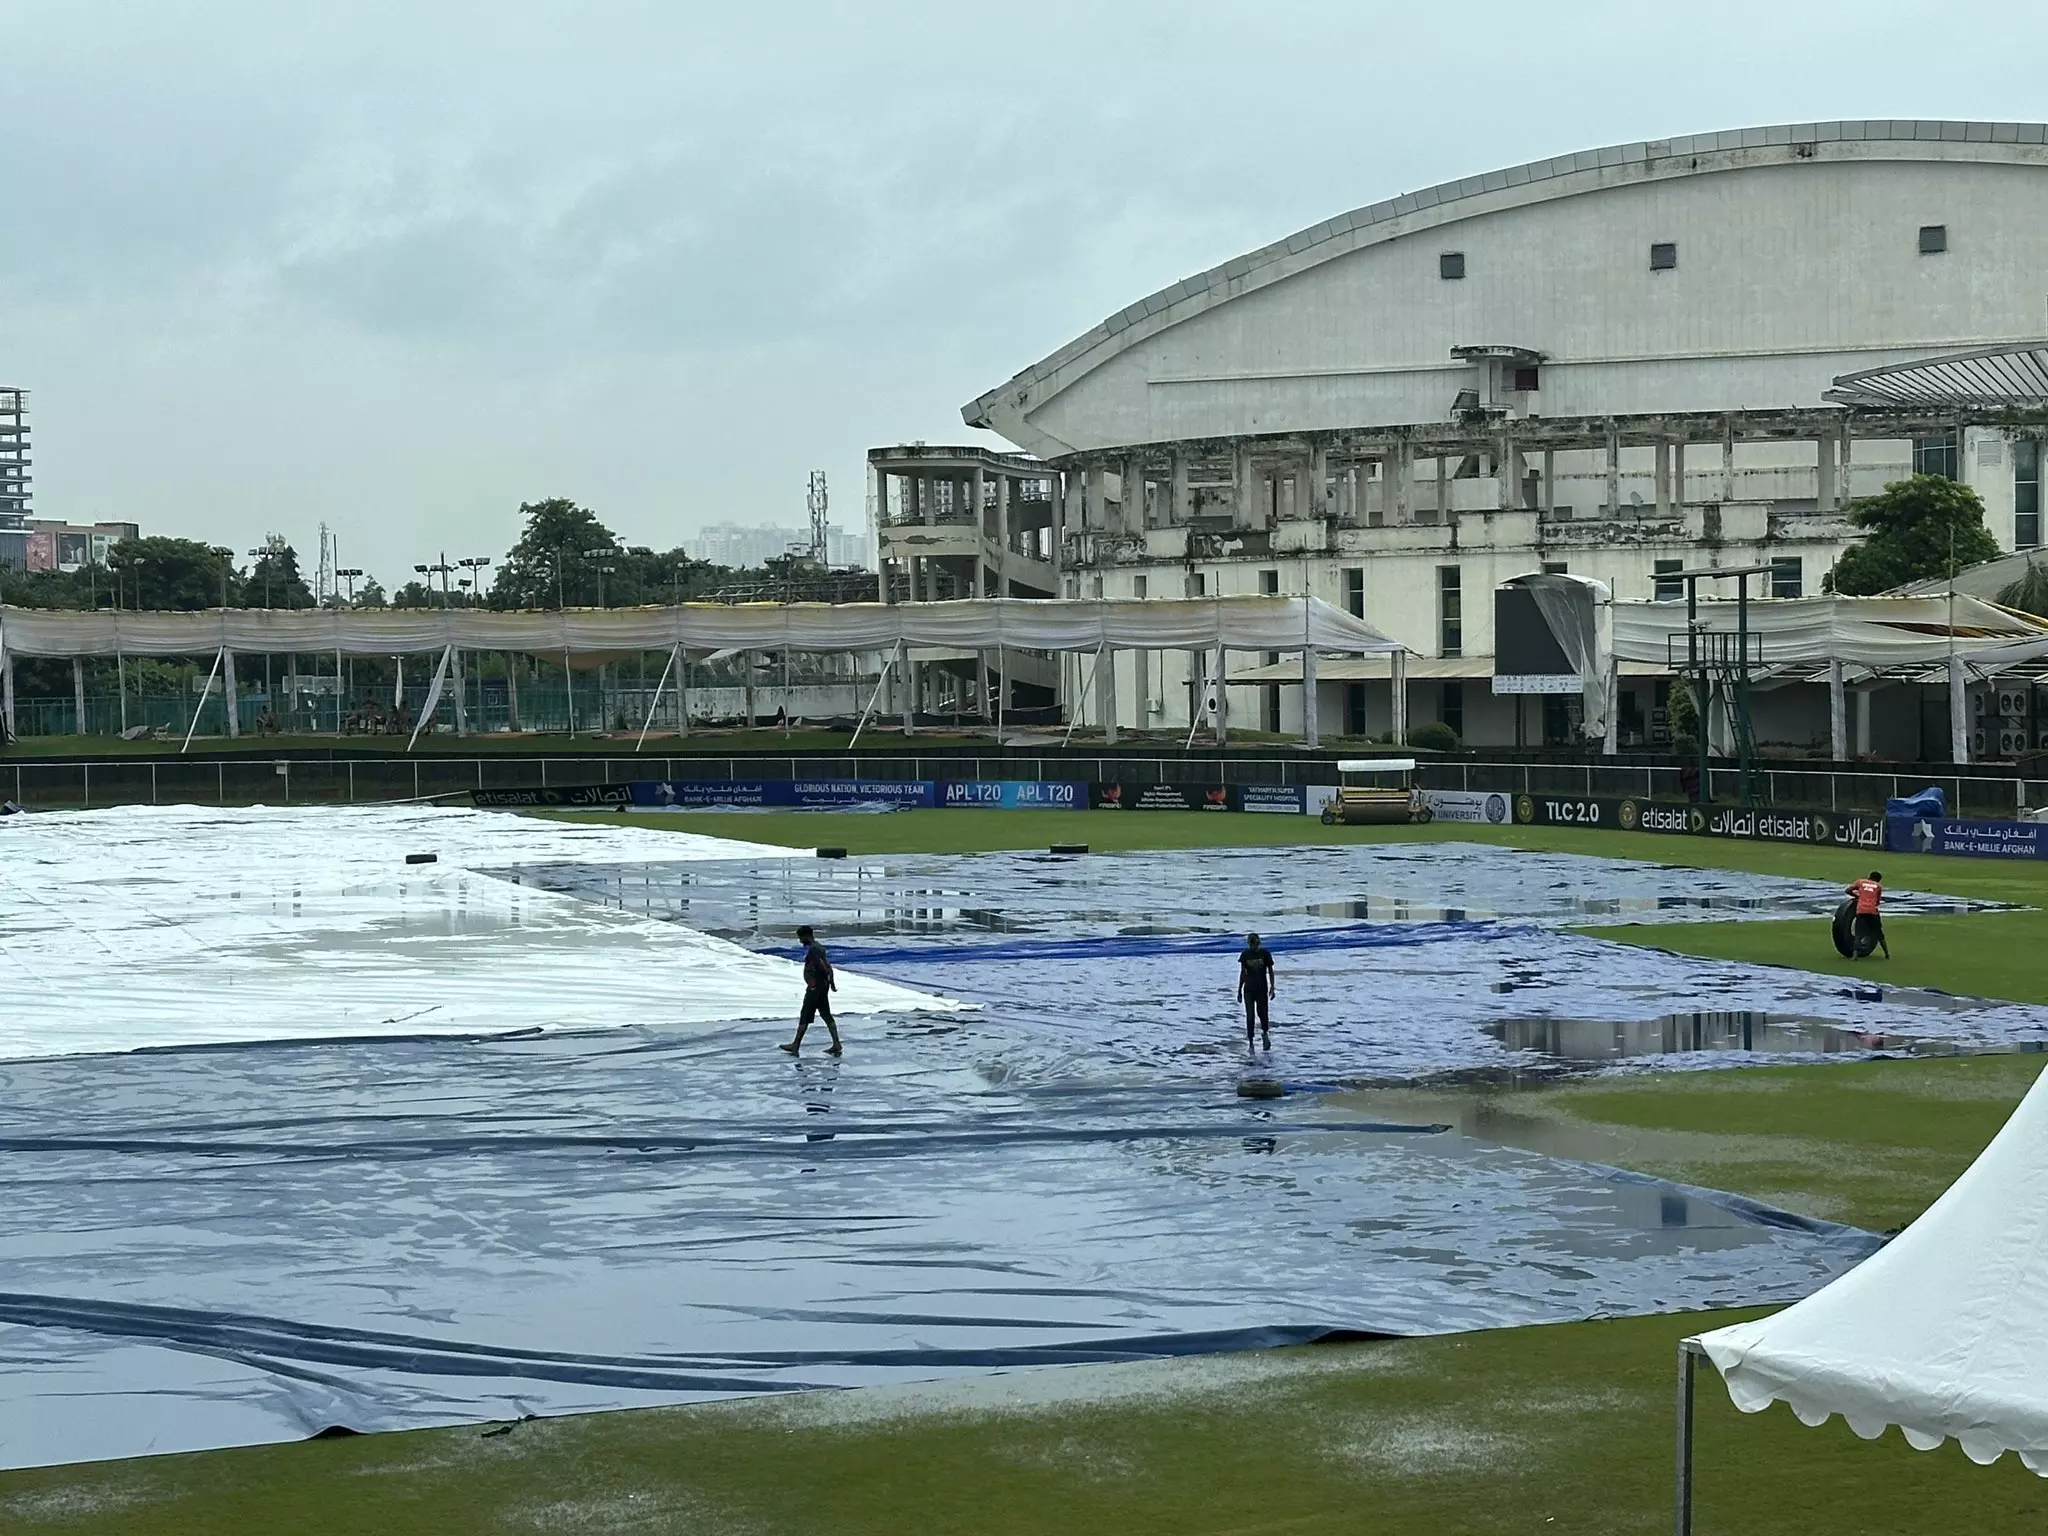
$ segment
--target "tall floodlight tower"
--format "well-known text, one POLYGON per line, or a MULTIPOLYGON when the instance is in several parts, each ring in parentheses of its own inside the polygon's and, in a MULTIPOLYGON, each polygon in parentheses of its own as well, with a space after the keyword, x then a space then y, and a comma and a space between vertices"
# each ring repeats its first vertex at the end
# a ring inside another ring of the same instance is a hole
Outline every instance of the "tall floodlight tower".
POLYGON ((810 555, 813 561, 821 565, 829 564, 829 545, 828 498, 826 476, 824 470, 813 470, 809 476, 807 503, 809 518, 810 555))
POLYGON ((319 525, 319 550, 314 593, 316 606, 327 606, 331 599, 339 598, 339 582, 337 577, 338 557, 337 541, 324 522, 319 525))

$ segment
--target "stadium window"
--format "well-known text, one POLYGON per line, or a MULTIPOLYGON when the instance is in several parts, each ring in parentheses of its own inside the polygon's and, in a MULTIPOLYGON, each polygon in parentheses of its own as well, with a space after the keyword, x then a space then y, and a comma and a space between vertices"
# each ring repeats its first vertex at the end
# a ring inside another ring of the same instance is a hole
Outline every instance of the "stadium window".
POLYGON ((1656 271, 1675 269, 1678 263, 1678 248, 1676 242, 1653 242, 1650 248, 1650 269, 1656 271))
POLYGON ((1439 650, 1442 657, 1458 657, 1462 655, 1462 601, 1460 568, 1454 565, 1438 567, 1439 605, 1439 650))
POLYGON ((2036 438, 2019 438, 2013 445, 2015 508, 2014 548, 2035 548, 2041 544, 2040 489, 2041 440, 2036 438))
POLYGON ((1259 590, 1262 595, 1278 595, 1280 590, 1280 579, 1278 570, 1262 570, 1259 574, 1259 590))
POLYGON ((1464 690, 1462 681, 1448 680, 1441 684, 1440 718, 1462 741, 1464 736, 1464 690))
POLYGON ((1538 366, 1516 367, 1512 375, 1512 391, 1522 393, 1537 392, 1540 388, 1540 372, 1538 366))
POLYGON ((1546 561, 1541 563, 1541 570, 1543 574, 1559 575, 1568 574, 1568 563, 1563 561, 1546 561))
POLYGON ((1365 611, 1365 572, 1362 567, 1344 568, 1344 601, 1346 609, 1353 617, 1363 619, 1365 611))
POLYGON ((1137 599, 1145 599, 1148 595, 1148 577, 1142 573, 1133 577, 1133 596, 1137 599))
POLYGON ((1802 557, 1774 557, 1770 562, 1770 584, 1769 595, 1774 598, 1797 598, 1803 596, 1803 564, 1802 557))
POLYGON ((1440 278, 1444 280, 1462 280, 1466 274, 1464 252, 1445 252, 1440 254, 1439 261, 1440 278))
POLYGON ((1683 570, 1683 561, 1676 559, 1658 559, 1653 562, 1654 579, 1653 600, 1663 602, 1680 600, 1684 595, 1684 584, 1668 574, 1683 570))
POLYGON ((1958 473, 1957 433, 1950 432, 1929 437, 1913 439, 1912 458, 1914 474, 1933 475, 1955 480, 1958 473))
POLYGON ((1918 233, 1918 250, 1920 254, 1936 254, 1945 253, 1948 248, 1946 225, 1929 225, 1920 227, 1918 233))
POLYGON ((1345 735, 1353 737, 1362 737, 1368 734, 1366 688, 1363 682, 1349 682, 1345 685, 1345 735))
POLYGON ((1194 573, 1188 579, 1188 597, 1201 597, 1207 595, 1206 575, 1202 573, 1194 573))

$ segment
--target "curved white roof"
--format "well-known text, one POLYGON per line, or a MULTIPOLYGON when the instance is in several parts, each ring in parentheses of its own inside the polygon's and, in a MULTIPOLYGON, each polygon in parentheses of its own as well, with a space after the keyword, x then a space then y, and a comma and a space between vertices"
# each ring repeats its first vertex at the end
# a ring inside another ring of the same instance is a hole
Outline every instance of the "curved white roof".
POLYGON ((1569 198, 1588 192, 1728 171, 1808 162, 1935 161, 2003 163, 2048 168, 2048 124, 1905 120, 1862 120, 1757 127, 1592 149, 1466 178, 1357 208, 1147 295, 962 408, 967 424, 994 428, 1021 442, 1033 434, 1015 431, 1030 412, 1134 345, 1195 316, 1365 247, 1476 216, 1569 198))

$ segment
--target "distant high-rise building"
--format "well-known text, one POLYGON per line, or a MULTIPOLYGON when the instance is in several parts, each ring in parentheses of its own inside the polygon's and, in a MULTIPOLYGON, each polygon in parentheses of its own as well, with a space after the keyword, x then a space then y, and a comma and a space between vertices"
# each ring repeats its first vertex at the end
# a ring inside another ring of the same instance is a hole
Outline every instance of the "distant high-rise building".
MULTIPOLYGON (((684 548, 691 558, 737 569, 755 568, 792 553, 804 554, 810 550, 810 531, 798 527, 754 526, 720 523, 707 526, 700 534, 684 541, 684 548)), ((866 536, 827 528, 827 560, 834 566, 867 566, 869 562, 866 536)))
POLYGON ((29 430, 26 422, 27 390, 0 387, 0 565, 9 564, 10 553, 18 556, 17 567, 25 561, 25 551, 15 551, 13 535, 20 533, 31 508, 29 430))

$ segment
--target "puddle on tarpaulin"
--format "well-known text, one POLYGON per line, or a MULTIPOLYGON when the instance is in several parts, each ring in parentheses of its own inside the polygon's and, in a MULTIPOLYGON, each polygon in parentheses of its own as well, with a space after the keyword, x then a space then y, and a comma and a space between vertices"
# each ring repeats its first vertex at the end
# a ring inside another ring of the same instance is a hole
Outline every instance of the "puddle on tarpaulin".
MULTIPOLYGON (((1052 859, 1036 854, 908 855, 821 862, 649 864, 555 864, 494 870, 504 878, 737 940, 784 938, 803 920, 839 938, 1213 931, 1247 923, 1272 927, 1339 922, 1535 921, 1554 924, 1651 923, 1703 915, 1750 920, 1825 915, 1841 897, 1830 882, 1690 870, 1573 855, 1521 854, 1505 861, 1497 850, 1435 844, 1420 857, 1367 846, 1155 852, 1052 859)), ((1899 890, 1891 900, 1900 912, 1972 912, 1988 905, 1899 890)))
MULTIPOLYGON (((1538 1017, 1494 1021, 1481 1028, 1511 1051, 1532 1053, 1566 1066, 1602 1065, 1634 1058, 1727 1053, 1784 1055, 1891 1054, 1942 1056, 1985 1053, 1986 1049, 1925 1037, 1849 1029, 1827 1019, 1755 1011, 1681 1013, 1634 1021, 1538 1017)), ((2002 1048, 2007 1050, 2048 1049, 2048 1041, 2002 1048)))

